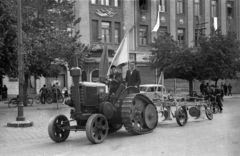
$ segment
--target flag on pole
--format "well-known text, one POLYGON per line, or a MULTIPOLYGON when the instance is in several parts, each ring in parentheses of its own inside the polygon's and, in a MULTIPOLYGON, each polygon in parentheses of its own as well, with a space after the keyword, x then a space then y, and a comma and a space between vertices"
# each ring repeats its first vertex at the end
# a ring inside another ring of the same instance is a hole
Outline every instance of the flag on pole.
POLYGON ((103 51, 101 57, 101 59, 99 65, 99 82, 105 82, 105 79, 107 75, 109 66, 108 52, 107 43, 105 42, 103 51))
POLYGON ((160 26, 160 7, 162 6, 159 6, 158 14, 157 19, 156 25, 154 27, 152 31, 153 32, 157 32, 160 26))
MULTIPOLYGON (((129 58, 128 48, 128 44, 129 30, 125 35, 122 41, 121 41, 120 45, 117 50, 115 55, 114 56, 111 64, 110 67, 113 65, 117 66, 123 63, 124 63, 128 62, 129 58)), ((108 76, 110 73, 110 69, 109 67, 107 74, 108 76)))
POLYGON ((214 24, 213 22, 214 26, 214 29, 217 30, 218 26, 218 24, 217 17, 213 17, 214 19, 214 24))

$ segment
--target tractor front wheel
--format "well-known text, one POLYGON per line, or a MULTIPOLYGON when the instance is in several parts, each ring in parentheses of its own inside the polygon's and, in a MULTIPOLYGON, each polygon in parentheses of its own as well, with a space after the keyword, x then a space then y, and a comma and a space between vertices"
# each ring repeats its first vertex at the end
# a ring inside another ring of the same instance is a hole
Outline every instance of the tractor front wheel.
POLYGON ((62 142, 66 140, 68 138, 70 131, 69 129, 65 129, 70 126, 70 124, 67 117, 64 115, 56 115, 58 116, 53 116, 50 120, 49 124, 48 125, 48 133, 51 139, 56 142, 62 142))
POLYGON ((95 144, 101 143, 106 139, 108 132, 108 123, 106 117, 101 114, 93 114, 88 118, 86 126, 86 131, 87 137, 89 141, 95 144))

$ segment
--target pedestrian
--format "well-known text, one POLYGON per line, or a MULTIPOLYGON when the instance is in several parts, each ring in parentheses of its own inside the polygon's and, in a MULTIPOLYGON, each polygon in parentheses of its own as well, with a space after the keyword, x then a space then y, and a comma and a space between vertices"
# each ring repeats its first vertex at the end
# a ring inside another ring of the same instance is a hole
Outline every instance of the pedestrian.
POLYGON ((56 99, 57 95, 57 87, 55 85, 54 83, 51 89, 51 90, 53 94, 53 101, 55 102, 57 98, 56 99))
MULTIPOLYGON (((211 85, 211 91, 212 89, 211 94, 213 98, 215 97, 216 98, 216 102, 220 110, 220 112, 221 114, 223 109, 222 108, 221 93, 220 88, 219 90, 218 86, 213 87, 215 86, 213 85, 211 85)), ((215 106, 213 109, 213 113, 215 113, 215 106)))
POLYGON ((231 92, 232 88, 231 83, 229 83, 228 88, 228 96, 231 95, 232 97, 232 93, 231 92))
POLYGON ((130 70, 127 70, 127 71, 126 75, 125 80, 127 84, 127 86, 134 86, 138 88, 139 88, 139 86, 141 83, 140 71, 138 71, 135 67, 135 63, 131 62, 130 65, 130 70))
POLYGON ((4 100, 8 98, 8 89, 5 84, 4 87, 2 89, 2 99, 4 99, 4 100))
POLYGON ((41 89, 40 89, 39 93, 41 93, 40 99, 42 100, 40 100, 42 104, 45 104, 47 92, 47 89, 45 83, 41 89))
POLYGON ((203 80, 200 86, 200 93, 203 94, 204 87, 205 85, 203 80))
POLYGON ((221 92, 221 100, 224 101, 223 99, 224 95, 224 87, 222 83, 220 90, 221 92))
POLYGON ((228 88, 226 82, 224 85, 224 92, 225 96, 227 96, 227 92, 228 88))

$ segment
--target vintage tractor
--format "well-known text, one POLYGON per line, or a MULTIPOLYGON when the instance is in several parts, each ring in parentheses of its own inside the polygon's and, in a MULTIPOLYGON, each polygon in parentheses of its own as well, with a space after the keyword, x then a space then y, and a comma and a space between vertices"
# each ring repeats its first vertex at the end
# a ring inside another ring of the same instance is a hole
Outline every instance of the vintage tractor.
POLYGON ((68 138, 70 131, 86 131, 86 134, 89 141, 93 143, 100 143, 104 141, 110 132, 114 132, 120 129, 124 125, 125 129, 129 132, 136 134, 145 134, 150 132, 157 126, 158 122, 158 113, 156 107, 150 99, 144 95, 139 93, 139 89, 135 87, 129 87, 123 90, 118 99, 113 103, 107 92, 106 85, 102 83, 88 82, 79 82, 79 79, 81 71, 77 66, 71 70, 71 75, 73 78, 74 85, 71 92, 71 99, 67 100, 65 103, 71 107, 70 116, 71 120, 69 120, 66 116, 62 115, 58 115, 51 118, 48 127, 48 132, 51 139, 56 142, 63 142, 68 138), (70 125, 71 121, 76 121, 76 125, 70 125))

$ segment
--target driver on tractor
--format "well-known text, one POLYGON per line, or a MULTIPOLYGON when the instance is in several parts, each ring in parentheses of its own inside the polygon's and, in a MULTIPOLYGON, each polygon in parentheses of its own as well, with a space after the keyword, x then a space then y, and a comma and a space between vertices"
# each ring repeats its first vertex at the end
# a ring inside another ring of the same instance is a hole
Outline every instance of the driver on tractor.
POLYGON ((114 104, 119 97, 121 93, 124 89, 124 84, 122 80, 122 73, 118 72, 117 71, 116 67, 117 66, 113 65, 111 67, 111 73, 109 77, 109 97, 110 95, 113 99, 113 102, 114 104))

